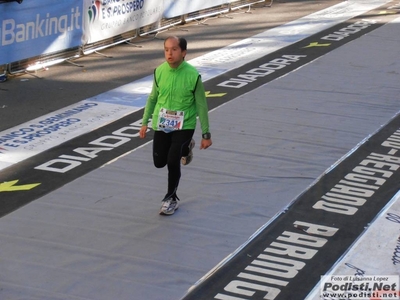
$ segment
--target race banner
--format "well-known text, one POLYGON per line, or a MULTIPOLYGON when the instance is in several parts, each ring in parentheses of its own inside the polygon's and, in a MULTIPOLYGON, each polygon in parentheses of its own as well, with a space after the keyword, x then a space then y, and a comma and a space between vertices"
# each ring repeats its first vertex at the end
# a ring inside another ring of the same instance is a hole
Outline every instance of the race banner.
POLYGON ((82 22, 82 0, 66 0, 62 1, 44 0, 39 1, 24 1, 20 4, 14 2, 4 3, 0 5, 0 65, 9 63, 45 54, 57 52, 65 49, 77 47, 81 45, 81 38, 83 33, 82 22))
POLYGON ((127 0, 115 1, 105 0, 101 1, 97 0, 84 0, 84 25, 84 44, 88 44, 96 42, 122 34, 127 32, 156 22, 160 20, 162 16, 163 1, 155 0, 127 0))
POLYGON ((138 110, 142 107, 127 106, 120 103, 95 102, 95 96, 93 100, 85 100, 61 109, 27 122, 1 132, 0 133, 0 171, 14 164, 22 161, 59 145, 65 142, 110 123, 138 110))

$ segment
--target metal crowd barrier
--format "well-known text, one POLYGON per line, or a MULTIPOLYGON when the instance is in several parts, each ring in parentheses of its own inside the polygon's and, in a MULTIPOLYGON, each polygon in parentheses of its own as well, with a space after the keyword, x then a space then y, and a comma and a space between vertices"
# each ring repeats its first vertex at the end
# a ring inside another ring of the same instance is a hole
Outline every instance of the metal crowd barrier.
POLYGON ((7 66, 5 65, 0 65, 0 82, 3 82, 7 80, 7 66))
POLYGON ((98 51, 102 50, 109 47, 115 46, 121 43, 128 42, 137 37, 138 36, 137 31, 138 30, 132 30, 116 36, 100 41, 90 44, 85 45, 81 47, 82 53, 84 55, 88 55, 94 53, 98 53, 98 51))
MULTIPOLYGON (((159 32, 165 30, 169 28, 177 25, 181 25, 186 23, 192 21, 226 13, 234 10, 239 9, 244 7, 253 5, 257 3, 267 3, 267 0, 241 0, 230 3, 218 6, 212 7, 202 10, 190 13, 186 15, 170 19, 163 19, 156 23, 143 27, 139 29, 139 35, 142 36, 159 32)), ((272 6, 274 0, 268 0, 269 4, 264 5, 266 6, 272 6)))
POLYGON ((36 72, 37 71, 56 64, 72 59, 77 58, 81 56, 81 52, 79 48, 66 49, 60 52, 56 52, 54 53, 37 56, 15 62, 10 63, 6 65, 6 70, 8 74, 15 75, 22 73, 32 72, 32 71, 36 72))
POLYGON ((4 75, 1 74, 2 69, 0 65, 0 78, 6 74, 15 75, 22 73, 33 72, 43 69, 49 66, 64 62, 68 62, 77 65, 73 61, 80 57, 94 53, 102 54, 97 51, 126 42, 128 43, 136 37, 143 36, 151 34, 155 34, 172 27, 205 18, 226 13, 238 9, 248 6, 249 8, 256 3, 265 3, 270 2, 264 6, 272 6, 273 0, 240 0, 231 3, 217 6, 198 11, 182 16, 166 19, 162 19, 155 23, 101 41, 94 43, 81 46, 76 48, 68 49, 55 53, 38 56, 7 64, 3 68, 4 75))

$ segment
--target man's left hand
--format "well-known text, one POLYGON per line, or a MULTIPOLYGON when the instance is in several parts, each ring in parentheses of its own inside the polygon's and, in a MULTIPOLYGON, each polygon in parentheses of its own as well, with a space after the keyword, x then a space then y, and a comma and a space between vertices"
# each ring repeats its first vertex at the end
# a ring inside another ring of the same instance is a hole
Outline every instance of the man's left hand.
POLYGON ((212 144, 212 140, 210 139, 202 139, 201 142, 200 149, 205 149, 209 148, 212 144))

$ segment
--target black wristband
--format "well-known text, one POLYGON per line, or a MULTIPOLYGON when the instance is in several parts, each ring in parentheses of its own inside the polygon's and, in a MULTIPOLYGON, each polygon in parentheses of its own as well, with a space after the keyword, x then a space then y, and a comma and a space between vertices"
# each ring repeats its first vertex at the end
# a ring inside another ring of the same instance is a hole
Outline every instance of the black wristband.
POLYGON ((202 138, 207 140, 211 139, 211 133, 207 132, 209 133, 206 133, 202 134, 202 138))

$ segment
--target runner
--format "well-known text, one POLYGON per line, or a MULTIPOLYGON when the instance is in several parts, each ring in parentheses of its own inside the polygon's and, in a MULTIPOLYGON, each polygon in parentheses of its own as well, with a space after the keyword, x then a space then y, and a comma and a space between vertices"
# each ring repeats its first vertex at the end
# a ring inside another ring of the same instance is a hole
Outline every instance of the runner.
POLYGON ((192 161, 193 155, 192 150, 195 144, 193 137, 198 115, 200 120, 202 135, 200 149, 206 149, 212 145, 211 135, 209 131, 208 108, 204 88, 201 77, 196 69, 185 61, 185 56, 187 52, 187 40, 172 35, 164 41, 164 52, 166 61, 155 69, 152 90, 147 100, 143 117, 143 125, 140 131, 140 137, 144 138, 148 130, 147 125, 152 116, 152 127, 155 131, 153 142, 153 160, 156 168, 168 167, 168 189, 161 206, 160 215, 172 215, 179 207, 178 198, 176 193, 181 175, 181 163, 186 166, 192 161))

